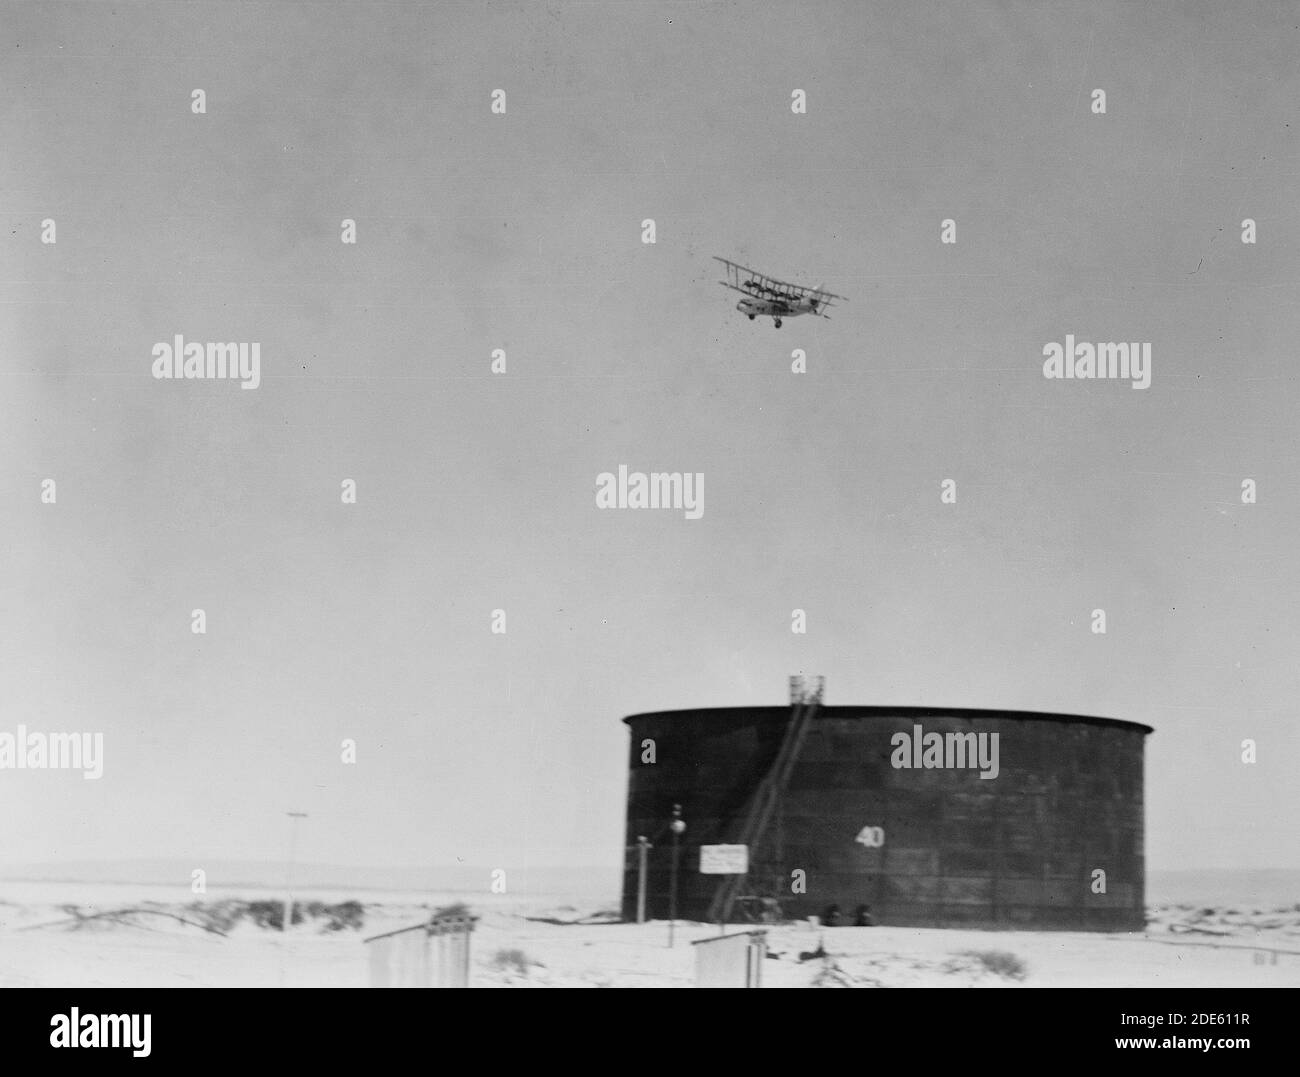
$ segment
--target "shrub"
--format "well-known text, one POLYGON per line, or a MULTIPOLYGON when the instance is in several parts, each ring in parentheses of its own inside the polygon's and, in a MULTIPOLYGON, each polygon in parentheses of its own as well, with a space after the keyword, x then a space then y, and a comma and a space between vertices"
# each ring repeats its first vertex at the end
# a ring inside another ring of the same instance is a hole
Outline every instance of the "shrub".
POLYGON ((505 972, 513 972, 519 975, 527 976, 530 967, 533 963, 522 950, 515 948, 498 950, 492 960, 492 965, 495 969, 505 972))
POLYGON ((994 950, 985 950, 981 951, 965 951, 960 955, 969 958, 985 970, 992 974, 1015 980, 1023 980, 1027 973, 1027 968, 1022 960, 1016 955, 1006 951, 994 950))
MULTIPOLYGON (((192 917, 224 933, 245 919, 250 920, 259 929, 280 931, 283 923, 283 902, 266 900, 250 901, 227 899, 213 904, 193 903, 186 908, 192 917)), ((331 905, 316 901, 308 903, 294 902, 291 914, 292 926, 324 920, 322 931, 360 930, 364 923, 364 905, 354 900, 331 905)))

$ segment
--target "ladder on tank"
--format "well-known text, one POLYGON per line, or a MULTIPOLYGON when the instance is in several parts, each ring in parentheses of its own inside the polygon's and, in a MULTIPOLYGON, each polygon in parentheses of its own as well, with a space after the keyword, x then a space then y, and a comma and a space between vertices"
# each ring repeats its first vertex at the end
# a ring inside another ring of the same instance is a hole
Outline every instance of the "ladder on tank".
MULTIPOLYGON (((792 711, 780 748, 773 763, 752 798, 737 841, 749 848, 751 869, 757 848, 764 838, 801 748, 809 723, 821 702, 824 686, 824 677, 808 678, 793 675, 790 679, 792 711)), ((726 922, 741 886, 749 875, 726 875, 720 883, 709 906, 708 917, 711 922, 726 922)))

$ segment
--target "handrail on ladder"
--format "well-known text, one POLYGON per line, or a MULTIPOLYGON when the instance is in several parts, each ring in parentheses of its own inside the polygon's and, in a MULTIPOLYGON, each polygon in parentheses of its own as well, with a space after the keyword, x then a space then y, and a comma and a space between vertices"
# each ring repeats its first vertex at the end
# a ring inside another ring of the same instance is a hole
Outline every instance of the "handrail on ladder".
MULTIPOLYGON (((820 693, 795 701, 783 741, 775 759, 752 798, 739 838, 739 843, 749 847, 752 861, 756 848, 764 837, 781 794, 786 786, 806 733, 808 723, 818 706, 820 693)), ((711 901, 708 913, 710 922, 726 922, 741 885, 748 875, 728 875, 723 878, 711 901)))

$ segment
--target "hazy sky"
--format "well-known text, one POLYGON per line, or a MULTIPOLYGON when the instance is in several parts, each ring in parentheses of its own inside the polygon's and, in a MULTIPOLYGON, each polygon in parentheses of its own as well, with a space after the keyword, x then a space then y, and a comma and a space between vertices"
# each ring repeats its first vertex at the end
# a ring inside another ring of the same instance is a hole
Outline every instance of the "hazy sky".
POLYGON ((307 811, 299 858, 350 864, 619 864, 623 839, 628 713, 662 708, 784 703, 789 672, 825 673, 828 702, 1022 708, 1096 714, 1153 724, 1147 747, 1148 866, 1300 866, 1297 418, 1300 258, 1300 19, 1293 4, 869 4, 831 3, 6 4, 0 12, 0 479, 0 730, 102 731, 105 774, 0 771, 0 863, 105 857, 278 858, 285 852, 288 809, 307 811), (831 320, 746 321, 716 282, 715 253, 849 296, 831 320), (1152 342, 1152 385, 1045 380, 1042 348, 1065 337, 1152 342), (153 379, 151 348, 180 332, 191 341, 260 341, 262 385, 153 379), (705 474, 705 515, 596 509, 595 476, 619 467, 705 474), (1258 764, 1238 762, 1244 737, 1258 740, 1258 764), (942 479, 957 480, 958 504, 940 504, 942 479), (793 608, 807 610, 808 635, 790 633, 793 608), (808 374, 790 373, 792 349, 807 351, 808 374), (494 348, 507 351, 508 374, 489 373, 494 348), (493 609, 507 610, 507 635, 489 632, 493 609), (942 219, 956 219, 957 244, 940 244, 942 219), (342 739, 357 740, 357 764, 340 763, 342 739), (1244 478, 1257 481, 1258 504, 1240 504, 1244 478), (342 219, 357 221, 357 244, 340 243, 342 219), (1257 220, 1258 243, 1240 242, 1244 217, 1257 220), (40 503, 43 479, 57 480, 57 504, 40 503), (806 90, 807 115, 791 113, 792 89, 806 90), (1092 609, 1106 609, 1107 634, 1090 631, 1092 609))

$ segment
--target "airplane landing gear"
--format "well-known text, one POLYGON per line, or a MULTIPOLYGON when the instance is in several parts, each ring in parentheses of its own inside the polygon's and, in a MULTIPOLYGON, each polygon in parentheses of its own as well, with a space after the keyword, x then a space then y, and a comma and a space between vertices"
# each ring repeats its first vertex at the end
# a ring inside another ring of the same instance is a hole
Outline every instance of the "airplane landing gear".
POLYGON ((748 315, 749 320, 755 320, 756 316, 757 315, 751 314, 748 315))

